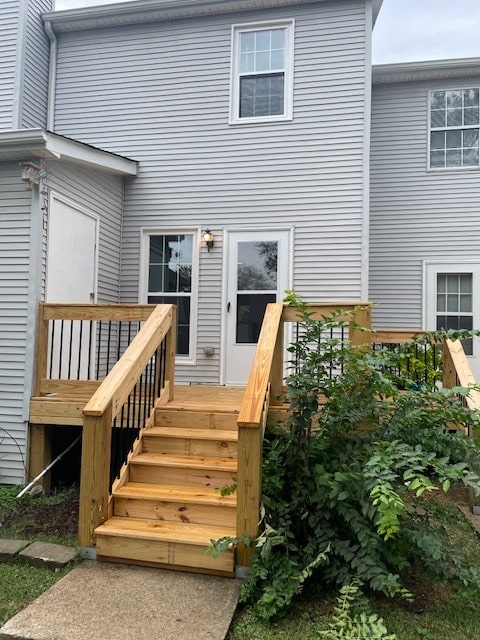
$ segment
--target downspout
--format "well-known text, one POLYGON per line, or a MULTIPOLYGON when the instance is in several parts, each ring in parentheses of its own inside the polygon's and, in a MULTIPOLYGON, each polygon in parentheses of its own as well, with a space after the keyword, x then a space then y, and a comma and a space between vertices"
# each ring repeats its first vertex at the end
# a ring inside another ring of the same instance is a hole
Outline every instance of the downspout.
POLYGON ((49 73, 47 107, 47 131, 54 132, 55 112, 55 92, 56 84, 57 62, 57 39, 51 25, 51 21, 45 21, 44 25, 45 31, 50 41, 49 73))

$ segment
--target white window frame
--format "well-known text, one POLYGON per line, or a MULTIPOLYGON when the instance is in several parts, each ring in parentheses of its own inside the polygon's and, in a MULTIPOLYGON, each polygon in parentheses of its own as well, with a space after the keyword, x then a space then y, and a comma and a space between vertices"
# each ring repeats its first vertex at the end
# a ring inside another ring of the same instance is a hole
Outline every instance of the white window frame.
POLYGON ((436 127, 432 128, 431 117, 431 106, 432 92, 442 91, 442 92, 471 89, 480 89, 480 86, 476 86, 454 87, 430 89, 427 94, 428 114, 427 165, 428 171, 436 172, 439 171, 465 171, 480 170, 480 153, 479 156, 479 165, 457 166, 433 167, 431 165, 431 134, 435 131, 447 131, 471 129, 475 129, 479 131, 479 139, 480 137, 480 124, 471 125, 436 127))
POLYGON ((293 120, 293 81, 294 59, 294 19, 285 20, 240 24, 232 25, 232 33, 230 97, 230 124, 246 124, 283 121, 293 120), (285 40, 284 96, 284 110, 283 114, 269 116, 239 117, 240 97, 240 37, 242 33, 259 31, 284 27, 286 31, 285 40))
MULTIPOLYGON (((197 352, 197 318, 198 314, 199 262, 201 229, 197 227, 188 227, 184 228, 178 227, 162 227, 158 228, 142 228, 140 231, 140 258, 139 281, 139 304, 148 304, 149 257, 150 249, 150 236, 173 235, 186 235, 188 234, 193 236, 192 248, 192 277, 190 297, 190 320, 189 343, 189 355, 177 354, 175 362, 179 365, 195 365, 197 352)), ((181 293, 170 292, 164 294, 169 295, 182 297, 181 293)))
MULTIPOLYGON (((472 306, 473 328, 475 329, 476 321, 480 320, 480 295, 478 295, 476 285, 480 280, 480 262, 468 261, 423 261, 423 329, 431 331, 436 331, 437 303, 436 297, 437 289, 437 275, 441 273, 454 274, 459 274, 468 273, 472 274, 472 306)), ((473 341, 473 351, 472 355, 466 357, 471 358, 480 356, 480 340, 476 337, 473 341)))

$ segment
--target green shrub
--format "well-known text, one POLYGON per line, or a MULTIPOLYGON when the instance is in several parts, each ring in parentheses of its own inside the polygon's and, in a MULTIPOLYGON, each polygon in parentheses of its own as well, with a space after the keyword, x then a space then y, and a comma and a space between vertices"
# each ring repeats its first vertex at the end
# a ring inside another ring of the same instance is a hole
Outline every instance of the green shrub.
POLYGON ((463 406, 461 399, 470 389, 441 389, 434 385, 420 386, 412 380, 388 373, 399 370, 399 354, 383 349, 370 353, 345 345, 336 335, 345 324, 336 313, 319 322, 311 319, 306 304, 291 295, 290 300, 302 314, 298 339, 289 347, 294 365, 286 381, 291 415, 284 429, 277 429, 266 437, 263 470, 264 511, 262 532, 257 540, 251 574, 243 589, 242 600, 252 603, 261 618, 268 619, 280 613, 302 589, 305 582, 314 574, 324 583, 341 587, 358 578, 370 590, 393 596, 410 597, 399 576, 414 562, 420 562, 426 569, 466 585, 479 583, 476 573, 462 563, 461 554, 454 558, 449 557, 436 531, 429 524, 429 501, 422 501, 421 518, 415 506, 425 492, 447 491, 451 483, 461 483, 479 493, 479 452, 473 440, 464 436, 463 432, 449 433, 449 426, 453 423, 475 428, 480 418, 463 406), (331 377, 331 369, 344 372, 331 377))

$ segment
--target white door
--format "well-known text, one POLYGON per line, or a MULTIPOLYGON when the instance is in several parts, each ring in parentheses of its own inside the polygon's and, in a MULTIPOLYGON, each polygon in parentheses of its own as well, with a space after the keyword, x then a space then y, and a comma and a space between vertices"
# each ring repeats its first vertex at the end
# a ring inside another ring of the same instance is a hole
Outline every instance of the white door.
MULTIPOLYGON (((47 262, 46 301, 54 303, 90 303, 96 301, 97 269, 97 250, 98 220, 93 214, 53 194, 50 200, 48 223, 47 262)), ((53 335, 54 344, 48 366, 54 378, 69 378, 72 371, 82 379, 88 378, 93 365, 95 334, 95 323, 89 325, 88 331, 80 331, 80 322, 66 322, 53 335)))
POLYGON ((289 286, 290 256, 289 257, 290 231, 270 231, 230 232, 228 236, 228 263, 227 286, 225 369, 225 384, 230 385, 243 385, 247 381, 253 360, 267 302, 281 302, 289 286))
MULTIPOLYGON (((425 263, 425 328, 429 330, 446 329, 480 329, 480 263, 425 263)), ((464 349, 476 380, 480 382, 480 338, 475 338, 462 341, 464 349)))
POLYGON ((98 220, 94 215, 53 194, 50 201, 48 225, 47 273, 46 302, 83 303, 94 302, 96 294, 96 253, 98 220))

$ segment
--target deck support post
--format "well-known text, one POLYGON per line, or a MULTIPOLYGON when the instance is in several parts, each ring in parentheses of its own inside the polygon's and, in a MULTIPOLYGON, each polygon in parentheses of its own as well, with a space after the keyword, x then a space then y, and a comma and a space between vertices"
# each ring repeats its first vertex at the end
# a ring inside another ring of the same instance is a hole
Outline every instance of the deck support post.
MULTIPOLYGON (((239 449, 237 479, 237 537, 247 536, 253 540, 258 534, 261 494, 262 444, 263 438, 262 427, 240 427, 238 434, 238 448, 239 449)), ((247 547, 241 540, 236 547, 236 564, 242 567, 249 567, 254 550, 253 547, 247 547)))
POLYGON ((355 308, 353 312, 353 319, 354 325, 358 325, 358 327, 350 325, 349 330, 349 343, 361 351, 368 351, 370 348, 372 335, 371 334, 372 323, 371 318, 371 306, 355 308), (363 332, 362 328, 368 330, 363 332))
MULTIPOLYGON (((30 424, 29 431, 29 445, 28 468, 28 480, 30 481, 38 475, 50 464, 52 455, 51 452, 51 429, 48 425, 40 424, 30 424)), ((49 491, 51 486, 51 472, 47 472, 38 482, 43 487, 45 491, 49 491)))
POLYGON ((174 397, 174 380, 177 336, 177 308, 174 304, 172 307, 172 314, 171 325, 166 336, 166 348, 165 377, 165 384, 168 380, 169 392, 168 401, 173 401, 174 397))
POLYGON ((80 547, 91 547, 95 546, 94 530, 108 518, 110 461, 112 410, 112 403, 110 402, 106 411, 101 416, 84 415, 80 493, 79 518, 79 534, 78 541, 80 547))

